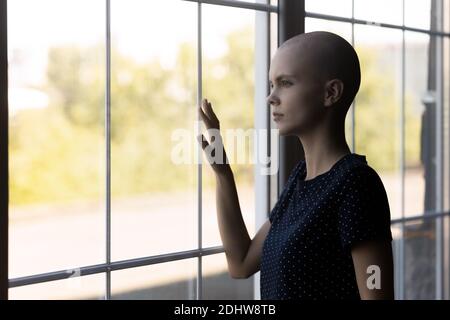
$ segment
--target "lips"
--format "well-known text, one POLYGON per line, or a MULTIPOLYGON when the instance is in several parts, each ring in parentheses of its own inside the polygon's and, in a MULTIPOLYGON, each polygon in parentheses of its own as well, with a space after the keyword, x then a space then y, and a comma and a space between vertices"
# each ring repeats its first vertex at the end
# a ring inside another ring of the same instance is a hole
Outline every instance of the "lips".
POLYGON ((283 114, 275 112, 272 113, 274 121, 279 121, 283 116, 283 114))

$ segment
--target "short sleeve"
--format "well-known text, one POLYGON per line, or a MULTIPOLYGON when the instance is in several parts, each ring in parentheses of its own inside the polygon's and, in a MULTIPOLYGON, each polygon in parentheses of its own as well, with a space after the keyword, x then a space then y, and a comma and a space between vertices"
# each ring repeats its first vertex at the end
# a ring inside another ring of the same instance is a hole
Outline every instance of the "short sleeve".
POLYGON ((300 160, 297 164, 292 171, 279 198, 275 204, 269 215, 269 219, 272 224, 273 220, 280 210, 282 205, 284 202, 288 192, 292 192, 292 190, 295 185, 295 179, 298 175, 298 171, 300 170, 303 161, 305 160, 300 160))
POLYGON ((350 250, 352 246, 359 242, 370 240, 383 240, 392 241, 392 236, 390 226, 390 211, 389 204, 386 192, 382 182, 376 171, 369 166, 361 166, 350 170, 344 178, 343 186, 339 193, 340 201, 338 211, 338 229, 341 243, 343 250, 350 250))

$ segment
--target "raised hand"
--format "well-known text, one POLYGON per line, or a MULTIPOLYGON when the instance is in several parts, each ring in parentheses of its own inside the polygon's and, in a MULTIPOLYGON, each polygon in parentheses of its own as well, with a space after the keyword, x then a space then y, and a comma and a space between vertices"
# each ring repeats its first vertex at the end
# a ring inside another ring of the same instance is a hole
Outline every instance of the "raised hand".
POLYGON ((220 123, 212 108, 211 103, 207 99, 203 99, 201 104, 198 108, 199 114, 201 119, 205 125, 210 137, 211 141, 210 143, 207 141, 203 134, 200 134, 197 139, 201 145, 204 152, 211 166, 215 173, 221 173, 228 172, 230 168, 229 164, 223 144, 223 141, 220 132, 220 123))

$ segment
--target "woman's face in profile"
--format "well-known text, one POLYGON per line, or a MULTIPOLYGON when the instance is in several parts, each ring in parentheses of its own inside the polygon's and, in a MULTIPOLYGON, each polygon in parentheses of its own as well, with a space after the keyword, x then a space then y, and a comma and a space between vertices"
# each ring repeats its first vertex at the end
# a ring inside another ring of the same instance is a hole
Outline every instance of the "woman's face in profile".
POLYGON ((271 106, 271 115, 274 120, 279 131, 280 135, 297 135, 307 131, 319 122, 325 111, 323 106, 324 86, 317 75, 317 71, 314 67, 307 55, 313 52, 300 51, 290 47, 286 47, 277 50, 270 68, 269 77, 271 92, 267 99, 268 102, 271 106))

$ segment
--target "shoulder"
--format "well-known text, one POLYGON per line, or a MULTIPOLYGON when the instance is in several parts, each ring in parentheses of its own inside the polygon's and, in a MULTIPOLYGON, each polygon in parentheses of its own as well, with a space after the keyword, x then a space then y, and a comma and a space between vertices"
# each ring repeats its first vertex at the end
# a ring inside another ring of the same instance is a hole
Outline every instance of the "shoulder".
POLYGON ((377 172, 371 166, 362 164, 361 165, 355 166, 345 171, 341 177, 341 180, 346 183, 362 183, 367 182, 376 183, 381 182, 381 179, 377 172))
POLYGON ((339 168, 337 172, 336 180, 345 185, 357 183, 369 182, 376 183, 380 183, 381 179, 377 172, 368 163, 365 156, 363 155, 354 154, 353 156, 348 158, 339 168))
POLYGON ((378 199, 387 197, 385 188, 381 178, 375 169, 368 164, 365 160, 365 156, 357 156, 359 157, 354 157, 341 166, 336 174, 335 179, 337 188, 343 195, 347 195, 353 198, 353 197, 357 195, 370 198, 376 198, 378 199))

